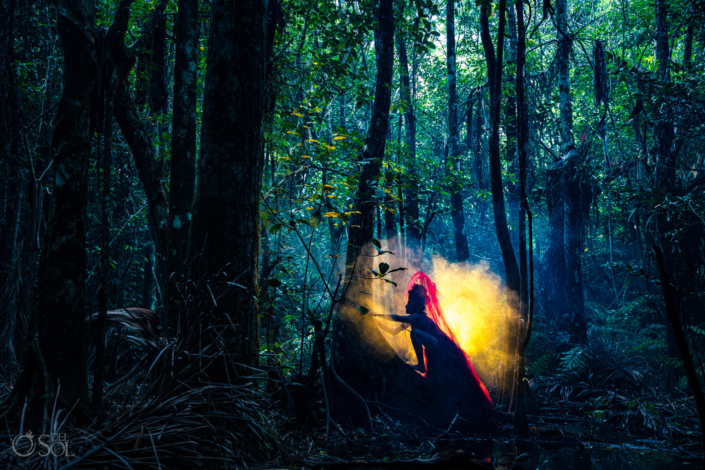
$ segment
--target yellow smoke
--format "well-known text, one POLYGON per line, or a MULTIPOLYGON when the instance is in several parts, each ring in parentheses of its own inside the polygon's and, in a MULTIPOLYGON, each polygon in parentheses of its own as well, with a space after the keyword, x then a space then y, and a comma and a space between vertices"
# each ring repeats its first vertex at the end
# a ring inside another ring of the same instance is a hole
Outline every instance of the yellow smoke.
MULTIPOLYGON (((440 257, 434 257, 432 261, 432 269, 426 272, 437 285, 441 304, 447 322, 456 336, 461 347, 469 356, 483 381, 487 383, 496 379, 505 355, 504 331, 507 312, 505 288, 500 277, 491 272, 487 263, 473 265, 467 264, 452 264, 440 257)), ((380 329, 384 337, 401 358, 412 365, 418 362, 411 343, 408 330, 394 336, 380 329)), ((391 313, 389 308, 391 296, 384 294, 390 284, 382 282, 373 282, 377 291, 374 296, 375 310, 384 313, 391 313)), ((397 301, 394 313, 405 314, 406 284, 396 287, 404 293, 397 301)), ((386 322, 388 326, 394 327, 398 323, 386 322)))

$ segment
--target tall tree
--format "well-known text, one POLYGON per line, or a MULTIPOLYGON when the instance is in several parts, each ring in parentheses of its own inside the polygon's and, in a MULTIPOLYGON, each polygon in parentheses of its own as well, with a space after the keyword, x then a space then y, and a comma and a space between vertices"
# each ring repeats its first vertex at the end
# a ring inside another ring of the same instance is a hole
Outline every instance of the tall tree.
MULTIPOLYGON (((397 31, 396 38, 396 44, 399 58, 401 85, 401 98, 404 104, 405 144, 407 148, 406 163, 408 170, 403 177, 407 186, 405 190, 404 199, 405 204, 404 211, 407 220, 414 221, 419 220, 419 196, 416 163, 416 120, 412 90, 412 79, 410 78, 408 58, 406 47, 406 39, 397 31)), ((420 243, 421 229, 416 223, 407 223, 405 233, 405 247, 410 263, 420 267, 421 263, 420 243)))
POLYGON ((169 225, 167 239, 166 273, 167 277, 166 293, 168 326, 173 327, 176 322, 173 310, 179 298, 178 289, 185 273, 185 264, 188 247, 188 238, 195 181, 197 115, 196 110, 198 23, 198 0, 179 0, 178 6, 174 74, 173 112, 169 196, 169 225))
POLYGON ((563 175, 563 246, 564 252, 566 301, 562 321, 576 341, 587 341, 584 314, 584 302, 582 276, 582 237, 583 211, 581 182, 582 176, 578 168, 580 158, 569 158, 569 152, 574 151, 573 122, 570 77, 570 54, 572 47, 572 41, 568 28, 568 9, 567 0, 556 0, 557 60, 559 90, 559 104, 561 128, 561 154, 567 163, 563 175))
POLYGON ((70 408, 78 402, 85 407, 88 403, 88 388, 85 343, 86 336, 85 307, 87 198, 90 143, 91 94, 98 81, 99 69, 94 43, 95 19, 95 2, 91 0, 56 0, 57 30, 64 56, 64 85, 57 112, 51 147, 53 158, 53 206, 43 247, 38 276, 36 302, 30 320, 27 347, 22 371, 15 388, 15 398, 28 394, 33 406, 39 406, 43 400, 51 400, 58 394, 59 401, 70 408))
POLYGON ((247 365, 257 365, 259 350, 257 308, 254 298, 257 294, 258 262, 260 243, 260 195, 263 163, 262 158, 263 119, 265 98, 266 40, 267 4, 256 0, 224 0, 213 4, 204 95, 201 147, 189 242, 190 257, 200 256, 196 273, 209 279, 222 272, 220 280, 234 282, 243 288, 229 289, 219 301, 216 313, 230 319, 237 327, 233 332, 235 361, 247 365))
MULTIPOLYGON (((666 105, 661 113, 657 116, 655 130, 655 144, 657 153, 656 168, 656 184, 659 190, 665 195, 672 195, 676 187, 676 170, 675 153, 672 148, 674 137, 673 115, 670 106, 666 105)), ((670 82, 670 60, 671 56, 669 38, 670 31, 669 24, 670 6, 668 0, 657 0, 656 5, 656 40, 655 55, 658 65, 658 79, 664 83, 670 82)), ((674 272, 673 263, 672 243, 667 233, 673 229, 673 221, 668 213, 661 212, 657 214, 658 230, 657 239, 663 253, 666 271, 674 272)), ((675 336, 671 329, 667 329, 666 336, 669 357, 678 357, 678 348, 675 336)), ((675 380, 682 371, 679 367, 669 377, 670 382, 675 380)), ((681 292, 676 292, 676 303, 681 303, 683 296, 681 292)))
POLYGON ((453 222, 457 262, 465 262, 469 257, 469 251, 465 229, 465 220, 462 188, 454 174, 461 172, 460 163, 461 154, 459 136, 457 78, 455 32, 455 0, 447 0, 446 19, 447 55, 446 62, 447 66, 448 108, 448 159, 446 163, 451 175, 451 214, 453 222))
POLYGON ((481 38, 485 54, 490 90, 490 133, 489 145, 490 167, 490 180, 495 227, 506 274, 507 290, 507 363, 502 387, 505 401, 511 406, 514 392, 515 357, 518 335, 518 323, 515 316, 519 309, 518 296, 521 290, 520 272, 511 241, 507 220, 502 181, 499 139, 499 130, 502 90, 503 48, 506 23, 506 0, 499 0, 499 21, 496 52, 490 35, 488 10, 492 5, 483 3, 480 8, 481 38))
MULTIPOLYGON (((528 385, 524 379, 524 366, 525 354, 532 330, 533 296, 533 280, 529 284, 529 271, 527 251, 526 226, 526 217, 529 210, 526 191, 528 156, 528 114, 525 85, 526 59, 526 30, 524 18, 524 5, 522 0, 515 4, 517 27, 517 62, 516 85, 517 123, 517 156, 519 171, 519 197, 520 201, 519 216, 519 249, 521 282, 520 303, 520 318, 526 326, 517 328, 517 403, 514 424, 515 429, 524 431, 528 429, 528 424, 526 416, 528 406, 527 389, 528 385)), ((534 242, 529 236, 529 256, 533 255, 531 244, 534 242)), ((533 235, 530 227, 529 234, 533 235)))
POLYGON ((367 277, 366 271, 371 265, 371 244, 374 233, 374 193, 377 188, 383 161, 389 127, 389 112, 391 101, 394 41, 393 11, 392 0, 380 0, 377 9, 379 26, 375 31, 375 48, 377 63, 377 73, 373 109, 364 147, 358 158, 360 171, 354 204, 355 209, 350 225, 346 263, 347 271, 346 280, 351 281, 353 277, 353 267, 357 277, 367 277))
MULTIPOLYGON (((346 276, 347 286, 335 320, 331 363, 343 380, 363 397, 373 399, 381 394, 387 384, 385 395, 399 397, 398 406, 423 402, 423 393, 419 392, 416 396, 408 396, 408 390, 422 386, 422 379, 399 359, 383 337, 373 316, 362 312, 371 307, 372 290, 370 269, 375 251, 371 246, 374 232, 374 208, 373 197, 381 170, 389 123, 393 71, 394 29, 393 0, 379 0, 376 5, 377 27, 375 31, 375 43, 377 70, 373 111, 363 150, 359 156, 360 170, 354 205, 354 213, 350 220, 348 248, 346 255, 346 276)), ((354 404, 348 410, 353 419, 360 419, 364 415, 351 410, 354 404)))

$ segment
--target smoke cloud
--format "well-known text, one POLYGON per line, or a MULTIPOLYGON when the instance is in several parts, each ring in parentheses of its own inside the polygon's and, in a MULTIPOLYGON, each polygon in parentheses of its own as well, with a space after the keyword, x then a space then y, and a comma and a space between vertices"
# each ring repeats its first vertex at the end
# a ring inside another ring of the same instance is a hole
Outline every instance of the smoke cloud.
MULTIPOLYGON (((441 257, 433 257, 432 262, 432 269, 426 272, 436 284, 441 297, 440 302, 447 321, 457 338, 461 348, 468 354, 482 380, 488 385, 496 384, 500 369, 506 356, 505 349, 505 327, 507 312, 506 292, 500 276, 490 271, 488 263, 474 264, 452 264, 441 257)), ((383 281, 374 281, 373 286, 373 309, 380 313, 392 313, 392 307, 394 303, 394 313, 405 314, 406 284, 401 284, 395 288, 383 281), (391 295, 391 289, 398 290, 399 295, 391 295)), ((394 336, 379 328, 382 335, 402 360, 413 365, 418 362, 411 343, 408 330, 394 336)), ((394 327, 399 324, 376 318, 376 322, 385 322, 387 326, 394 327)), ((379 342, 379 335, 375 334, 369 339, 379 342)), ((408 279, 413 272, 403 277, 408 279)))

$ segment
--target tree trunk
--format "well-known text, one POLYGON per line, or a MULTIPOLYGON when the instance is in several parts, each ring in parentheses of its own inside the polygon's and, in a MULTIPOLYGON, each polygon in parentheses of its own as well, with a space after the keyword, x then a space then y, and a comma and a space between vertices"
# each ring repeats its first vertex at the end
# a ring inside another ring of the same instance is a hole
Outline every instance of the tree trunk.
MULTIPOLYGON (((398 255, 399 246, 397 233, 396 216, 394 210, 394 202, 391 192, 386 194, 385 203, 384 217, 387 245, 386 250, 395 254, 395 256, 389 254, 389 265, 391 270, 403 267, 403 261, 398 255)), ((402 276, 398 275, 402 272, 398 272, 389 274, 391 281, 398 285, 392 289, 392 300, 391 307, 387 313, 395 313, 395 305, 401 305, 402 300, 401 295, 403 291, 403 286, 400 287, 402 276)), ((388 189, 393 192, 393 186, 388 189)), ((383 287, 382 292, 387 291, 383 287)))
MULTIPOLYGON (((349 225, 349 240, 346 261, 346 289, 333 324, 334 340, 332 355, 332 366, 341 378, 364 398, 385 403, 389 397, 398 400, 394 406, 400 408, 421 407, 423 403, 423 393, 411 396, 403 391, 405 382, 422 388, 422 378, 401 361, 379 331, 374 317, 360 313, 356 306, 371 307, 371 283, 369 270, 372 266, 371 255, 375 253, 370 247, 373 236, 374 207, 372 196, 381 171, 386 141, 392 85, 393 68, 394 30, 393 0, 378 0, 377 9, 378 26, 375 32, 375 46, 377 54, 377 72, 373 113, 363 150, 359 157, 359 162, 368 162, 362 165, 354 205, 354 213, 349 225)), ((346 411, 350 419, 357 425, 364 425, 363 413, 351 408, 356 405, 361 408, 361 403, 351 403, 346 411)), ((342 407, 339 396, 337 407, 340 413, 342 407)))
POLYGON ((686 32, 686 36, 684 42, 683 60, 683 64, 686 69, 692 69, 693 40, 694 32, 694 23, 692 19, 688 24, 686 32))
MULTIPOLYGON (((474 129, 473 164, 473 171, 475 178, 475 187, 476 191, 485 193, 489 187, 486 176, 486 172, 487 164, 484 158, 483 144, 484 136, 483 138, 485 123, 485 91, 484 87, 480 87, 478 98, 478 107, 475 119, 474 129)), ((480 197, 477 202, 479 206, 480 218, 480 222, 484 221, 484 217, 486 210, 486 202, 480 197)))
MULTIPOLYGON (((573 340, 583 342, 587 340, 585 323, 581 260, 582 256, 582 233, 583 215, 581 183, 582 177, 577 167, 577 162, 574 160, 565 167, 563 178, 563 215, 564 219, 563 240, 565 271, 566 304, 563 313, 563 324, 569 331, 573 340)), ((570 53, 572 46, 572 41, 568 35, 568 11, 567 0, 556 0, 556 21, 558 48, 557 54, 559 91, 559 103, 561 127, 561 155, 565 156, 574 146, 572 107, 570 93, 570 53)))
POLYGON ((169 189, 169 223, 167 237, 166 275, 167 322, 170 329, 178 322, 175 316, 175 308, 181 297, 178 292, 184 281, 189 229, 191 216, 191 206, 194 196, 195 176, 197 117, 196 108, 198 25, 198 0, 180 0, 178 5, 175 60, 170 180, 169 189))
POLYGON ((85 341, 86 337, 85 304, 87 197, 90 142, 91 93, 98 81, 99 71, 94 44, 95 1, 91 0, 57 0, 57 29, 64 55, 64 85, 56 116, 52 144, 54 179, 53 206, 43 247, 38 276, 36 303, 30 321, 26 353, 22 371, 15 388, 14 405, 28 393, 32 407, 44 405, 46 413, 56 393, 62 405, 70 407, 79 402, 79 407, 88 405, 88 392, 85 341))
POLYGON ((660 279, 664 298, 669 329, 674 338, 677 345, 678 354, 680 357, 689 383, 693 392, 693 396, 698 413, 700 422, 703 442, 705 445, 705 398, 701 384, 696 372, 689 348, 687 339, 682 326, 681 318, 677 311, 676 304, 671 283, 661 250, 655 244, 652 248, 660 275, 660 279))
POLYGON ((101 215, 100 231, 101 235, 100 262, 100 287, 98 293, 98 318, 95 335, 96 341, 96 355, 94 365, 94 382, 92 400, 92 405, 96 407, 101 405, 103 397, 103 389, 105 374, 105 335, 108 306, 108 288, 110 280, 109 272, 110 268, 110 250, 109 243, 110 233, 109 228, 110 220, 110 201, 112 134, 112 93, 107 94, 104 105, 103 148, 101 167, 102 174, 101 215))
POLYGON ((234 361, 246 365, 257 366, 259 348, 256 297, 261 225, 259 207, 262 173, 262 133, 265 98, 266 42, 267 3, 254 0, 222 0, 213 5, 204 94, 201 150, 189 243, 190 258, 200 254, 196 269, 197 274, 207 279, 218 279, 236 282, 244 288, 221 290, 224 297, 220 299, 215 312, 224 323, 227 317, 238 327, 232 332, 234 361))
MULTIPOLYGON (((150 66, 149 95, 149 107, 153 113, 162 113, 167 102, 168 96, 166 80, 166 15, 160 14, 157 21, 151 36, 151 41, 149 59, 150 66)), ((197 11, 193 17, 193 21, 197 22, 197 11)), ((181 13, 181 7, 177 10, 181 13)))
POLYGON ((129 146, 139 173, 140 179, 143 184, 149 208, 149 219, 157 234, 156 247, 159 254, 163 257, 165 252, 166 242, 166 233, 168 226, 168 207, 166 191, 161 180, 161 170, 156 151, 125 85, 119 85, 116 91, 114 115, 129 146))
POLYGON ((563 171, 550 169, 547 173, 546 196, 548 215, 548 241, 544 261, 546 276, 545 282, 546 286, 546 316, 558 322, 566 310, 567 301, 566 296, 566 276, 564 244, 563 171))
MULTIPOLYGON (((676 164, 672 148, 674 137, 673 117, 669 106, 665 106, 663 110, 656 116, 655 137, 655 143, 657 148, 656 179, 657 189, 663 191, 664 196, 670 195, 674 193, 676 178, 676 164)), ((663 82, 670 81, 669 6, 668 0, 657 0, 656 5, 656 56, 658 63, 658 78, 663 82)), ((657 213, 658 242, 663 253, 664 263, 666 271, 675 272, 673 261, 674 257, 672 243, 667 234, 673 227, 673 221, 665 212, 657 213)), ((678 357, 678 345, 672 329, 667 329, 666 338, 669 357, 678 357)), ((676 382, 682 373, 682 368, 677 368, 669 378, 669 382, 676 382)), ((680 304, 680 293, 676 293, 676 304, 680 304)))
POLYGON ((160 0, 153 10, 150 20, 143 26, 141 35, 129 50, 125 44, 125 35, 130 17, 130 7, 134 0, 122 0, 118 7, 114 21, 109 30, 106 40, 106 47, 109 60, 114 68, 117 83, 115 93, 113 114, 130 149, 146 194, 149 208, 148 217, 151 226, 155 233, 154 242, 160 258, 158 273, 164 271, 163 263, 166 246, 168 222, 168 205, 166 191, 161 180, 161 166, 157 159, 157 153, 146 129, 129 94, 127 87, 129 75, 135 63, 135 58, 146 46, 157 23, 161 20, 167 1, 160 0))
MULTIPOLYGON (((519 249, 521 282, 520 309, 520 317, 524 322, 518 324, 527 326, 517 328, 518 341, 516 354, 517 358, 517 381, 516 385, 517 395, 514 428, 520 431, 528 431, 528 422, 526 418, 528 403, 527 390, 531 390, 524 378, 524 366, 526 350, 530 338, 533 318, 533 280, 529 284, 529 267, 527 261, 526 214, 529 210, 526 192, 526 182, 528 158, 528 113, 525 92, 526 34, 524 22, 524 6, 522 1, 516 3, 517 36, 517 74, 516 78, 517 118, 517 157, 519 169, 519 197, 520 201, 519 218, 519 249)), ((532 246, 532 232, 530 228, 529 247, 529 254, 533 255, 532 246)))
MULTIPOLYGON (((506 145, 505 160, 508 164, 508 170, 515 175, 519 175, 517 147, 518 122, 517 109, 517 90, 513 87, 507 87, 506 91, 505 118, 506 145)), ((509 210, 509 217, 510 231, 513 246, 519 247, 520 190, 519 184, 508 180, 507 185, 506 203, 509 210)), ((507 58, 507 63, 517 63, 517 21, 514 9, 511 5, 507 10, 507 27, 508 33, 506 46, 507 58)), ((510 75, 508 79, 517 82, 510 75)))
POLYGON ((465 221, 463 201, 463 191, 454 173, 461 174, 460 161, 461 155, 459 137, 457 82, 455 32, 454 27, 455 0, 448 0, 446 12, 447 28, 447 61, 448 97, 448 109, 449 157, 446 164, 451 174, 451 214, 453 222, 457 262, 465 262, 469 257, 469 251, 465 229, 465 221))
MULTIPOLYGON (((397 35, 396 41, 399 57, 401 86, 401 96, 405 106, 404 111, 405 133, 405 144, 408 149, 406 164, 408 171, 403 181, 409 185, 404 191, 404 199, 405 205, 404 210, 407 220, 415 221, 419 219, 419 195, 416 168, 416 121, 412 91, 412 84, 410 78, 407 52, 405 39, 397 35)), ((407 224, 405 232, 405 246, 409 263, 414 267, 420 267, 422 260, 420 249, 420 241, 421 229, 417 223, 407 224)), ((400 237, 403 230, 400 216, 400 237)))
POLYGON ((481 6, 481 37, 486 59, 490 89, 490 123, 491 131, 489 145, 490 167, 490 179, 495 226, 505 268, 507 285, 507 345, 508 357, 502 380, 503 401, 511 408, 513 404, 516 366, 515 355, 517 344, 518 326, 515 316, 519 309, 518 297, 521 287, 520 271, 513 249, 507 222, 502 181, 499 141, 499 128, 502 90, 503 48, 506 20, 505 16, 506 0, 500 0, 499 9, 499 23, 496 56, 489 29, 488 6, 481 6))
POLYGON ((22 120, 18 115, 18 91, 14 81, 14 56, 13 52, 14 20, 15 0, 2 0, 0 7, 0 142, 0 152, 7 157, 7 166, 3 175, 5 181, 1 202, 4 210, 0 222, 0 289, 4 286, 10 271, 15 249, 15 234, 17 229, 19 205, 21 204, 19 151, 19 130, 22 120))
POLYGON ((154 245, 150 239, 149 231, 146 235, 147 239, 144 248, 144 254, 145 260, 141 298, 141 304, 144 309, 152 310, 154 302, 154 245))

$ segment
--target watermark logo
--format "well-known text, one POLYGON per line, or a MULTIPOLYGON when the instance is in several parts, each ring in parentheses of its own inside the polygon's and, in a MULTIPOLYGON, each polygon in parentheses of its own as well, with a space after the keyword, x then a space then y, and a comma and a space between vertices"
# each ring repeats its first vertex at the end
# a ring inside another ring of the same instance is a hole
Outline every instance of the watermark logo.
POLYGON ((42 457, 50 456, 61 457, 70 457, 74 456, 69 449, 69 441, 65 433, 61 433, 43 434, 36 436, 30 431, 25 432, 27 433, 15 436, 12 441, 12 448, 15 454, 20 457, 25 458, 32 456, 35 452, 42 457))

